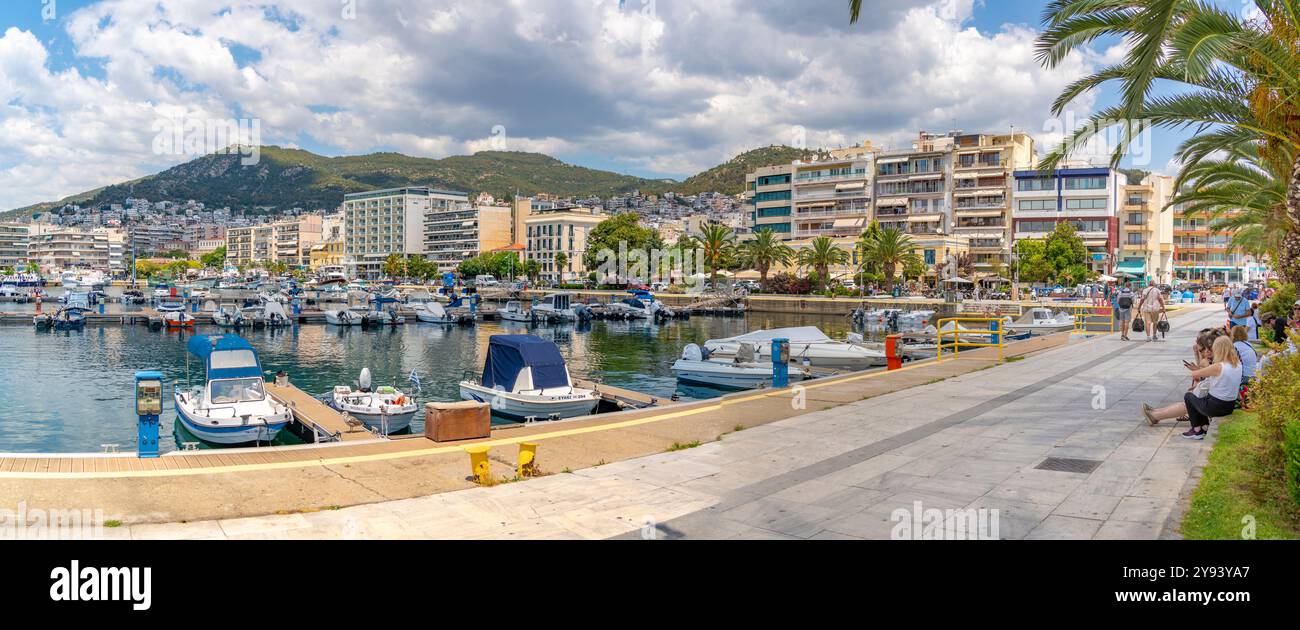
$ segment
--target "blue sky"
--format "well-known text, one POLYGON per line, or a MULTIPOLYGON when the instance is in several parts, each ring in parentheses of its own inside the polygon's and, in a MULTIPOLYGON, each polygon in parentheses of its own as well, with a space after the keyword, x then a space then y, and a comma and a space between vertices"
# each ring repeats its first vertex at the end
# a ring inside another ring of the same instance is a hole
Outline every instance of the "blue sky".
MULTIPOLYGON (((195 157, 180 147, 159 146, 159 121, 256 120, 261 143, 297 146, 331 156, 389 150, 434 158, 494 148, 543 152, 577 164, 645 176, 683 178, 758 145, 789 144, 797 129, 810 146, 844 146, 865 140, 898 148, 921 130, 1003 131, 1013 126, 1039 136, 1041 153, 1053 138, 1048 107, 1063 85, 1103 63, 1115 42, 1105 42, 1052 72, 1041 68, 1032 59, 1032 43, 1044 3, 1038 0, 868 0, 863 22, 850 27, 844 0, 626 0, 519 0, 515 3, 462 0, 361 0, 349 16, 332 0, 219 0, 173 3, 144 0, 55 0, 56 20, 46 22, 42 0, 0 2, 0 209, 43 201, 148 174, 195 157)), ((1164 172, 1183 133, 1156 132, 1142 168, 1164 172)), ((1102 92, 1074 107, 1079 121, 1114 97, 1102 92)))

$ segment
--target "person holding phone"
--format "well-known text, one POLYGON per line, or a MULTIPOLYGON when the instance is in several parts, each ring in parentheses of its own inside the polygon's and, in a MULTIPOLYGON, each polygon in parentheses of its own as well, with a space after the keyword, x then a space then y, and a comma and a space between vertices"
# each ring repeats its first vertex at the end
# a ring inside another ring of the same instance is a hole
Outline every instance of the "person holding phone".
POLYGON ((1212 352, 1212 363, 1204 368, 1184 362, 1193 379, 1202 380, 1203 386, 1185 393, 1183 402, 1156 409, 1146 403, 1142 403, 1142 412, 1149 424, 1156 427, 1160 421, 1175 419, 1187 414, 1191 422, 1191 429, 1181 435, 1186 439, 1203 440, 1208 432, 1210 418, 1228 416, 1235 411, 1242 380, 1242 364, 1230 336, 1220 336, 1214 342, 1212 352))

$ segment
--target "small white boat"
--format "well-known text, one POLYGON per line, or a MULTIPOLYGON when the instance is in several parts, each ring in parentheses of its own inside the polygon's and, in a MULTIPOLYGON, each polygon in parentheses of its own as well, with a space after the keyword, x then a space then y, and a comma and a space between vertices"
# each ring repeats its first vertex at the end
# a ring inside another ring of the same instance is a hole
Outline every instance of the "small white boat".
POLYGON ((362 326, 365 322, 366 318, 365 314, 356 310, 348 309, 326 311, 325 317, 328 324, 339 326, 362 326))
POLYGON ((365 320, 365 325, 393 326, 405 323, 405 318, 397 313, 397 299, 391 295, 376 296, 373 301, 372 308, 365 320))
POLYGON ((194 328, 196 319, 186 311, 186 303, 180 298, 169 298, 162 299, 157 305, 156 309, 162 318, 165 326, 172 329, 183 328, 194 328))
MULTIPOLYGON (((709 386, 714 388, 742 390, 769 387, 773 386, 774 368, 770 360, 765 363, 758 361, 755 347, 748 343, 741 343, 737 356, 730 358, 714 358, 696 344, 687 344, 681 356, 671 368, 678 380, 684 383, 709 386)), ((802 370, 792 368, 789 372, 790 381, 802 380, 805 376, 802 370)))
POLYGON ((216 310, 212 316, 213 323, 221 327, 234 328, 242 327, 247 324, 242 311, 236 307, 223 305, 216 310))
POLYGON ((237 444, 272 441, 292 418, 290 410, 266 394, 262 371, 256 350, 245 340, 235 335, 208 336, 200 335, 192 338, 187 345, 188 351, 204 361, 206 369, 205 386, 188 391, 177 391, 174 397, 178 418, 189 432, 203 441, 216 444, 237 444))
POLYGON ((572 294, 558 293, 546 296, 532 308, 532 314, 538 321, 561 322, 572 322, 578 319, 577 313, 572 305, 572 294))
POLYGON ((797 327, 759 331, 725 339, 707 341, 704 346, 711 354, 720 357, 735 357, 742 343, 753 344, 758 359, 770 361, 772 340, 782 338, 789 340, 790 361, 797 363, 806 362, 815 367, 848 370, 860 370, 886 365, 886 356, 881 351, 831 339, 816 327, 797 327))
POLYGON ((450 312, 439 302, 425 302, 417 304, 412 307, 419 321, 428 323, 449 324, 471 324, 476 320, 472 314, 464 312, 450 312))
POLYGON ((652 305, 634 297, 629 297, 605 305, 604 311, 606 318, 631 320, 638 319, 649 319, 653 317, 652 305))
POLYGON ((400 432, 408 428, 419 409, 419 405, 415 397, 390 386, 382 386, 372 391, 370 373, 368 368, 362 370, 358 383, 358 390, 353 390, 347 386, 336 386, 333 391, 330 406, 359 420, 368 428, 377 431, 382 435, 387 435, 400 432))
POLYGON ((506 302, 505 306, 497 311, 498 318, 504 321, 519 322, 532 322, 532 315, 523 308, 522 302, 515 300, 506 302))
POLYGON ((567 418, 588 415, 593 412, 600 400, 599 394, 592 390, 573 387, 566 364, 555 343, 530 335, 492 335, 490 339, 487 359, 480 379, 461 381, 460 388, 462 399, 490 403, 495 414, 516 419, 529 419, 567 418))
POLYGON ((1051 309, 1047 308, 1036 307, 1029 310, 1018 318, 1007 323, 1006 327, 1016 331, 1028 331, 1033 333, 1044 334, 1073 330, 1076 324, 1075 317, 1063 311, 1054 313, 1051 309))

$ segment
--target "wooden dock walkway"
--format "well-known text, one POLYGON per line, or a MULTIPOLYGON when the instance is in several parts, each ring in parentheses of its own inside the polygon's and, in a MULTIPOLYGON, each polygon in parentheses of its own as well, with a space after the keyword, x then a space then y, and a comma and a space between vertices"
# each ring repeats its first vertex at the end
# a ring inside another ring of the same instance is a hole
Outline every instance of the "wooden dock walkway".
POLYGON ((298 422, 309 428, 313 429, 323 436, 334 436, 343 441, 371 440, 376 437, 362 426, 349 426, 343 415, 309 394, 292 385, 281 386, 274 383, 266 383, 266 390, 273 398, 289 407, 298 422))
POLYGON ((573 385, 579 388, 596 390, 605 402, 611 403, 625 409, 633 409, 651 407, 662 407, 676 404, 679 402, 663 397, 658 397, 639 392, 610 385, 573 377, 573 385))

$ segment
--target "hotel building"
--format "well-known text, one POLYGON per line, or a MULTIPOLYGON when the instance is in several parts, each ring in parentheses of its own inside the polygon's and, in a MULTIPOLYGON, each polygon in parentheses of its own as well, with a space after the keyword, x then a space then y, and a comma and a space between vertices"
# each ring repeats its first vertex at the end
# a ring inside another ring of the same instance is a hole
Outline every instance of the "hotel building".
POLYGON ((474 205, 465 202, 451 204, 444 208, 433 208, 425 217, 423 253, 426 258, 436 263, 440 273, 454 272, 463 260, 512 245, 513 209, 510 205, 474 205))
POLYGON ((427 215, 434 211, 444 211, 469 202, 467 193, 434 189, 429 187, 406 187, 347 194, 343 202, 346 263, 354 269, 353 277, 371 279, 381 278, 383 265, 390 253, 408 256, 425 253, 425 224, 427 215))
POLYGON ((1073 224, 1088 250, 1091 270, 1109 275, 1115 271, 1119 249, 1120 198, 1127 176, 1111 168, 1062 168, 1046 176, 1035 170, 1015 171, 1014 214, 1014 239, 1045 239, 1061 221, 1073 224))
POLYGON ((1174 275, 1177 280, 1214 284, 1225 284, 1245 282, 1263 275, 1261 271, 1251 258, 1229 248, 1230 235, 1214 231, 1210 226, 1216 219, 1208 217, 1204 211, 1189 217, 1180 205, 1172 209, 1175 259, 1174 264, 1174 275))
POLYGON ((552 282, 570 282, 580 279, 586 270, 582 261, 587 249, 587 237, 592 230, 607 217, 593 209, 581 208, 561 208, 547 211, 534 212, 525 219, 526 259, 539 261, 542 277, 552 282), (558 253, 564 253, 567 258, 566 265, 560 266, 555 259, 558 253))

